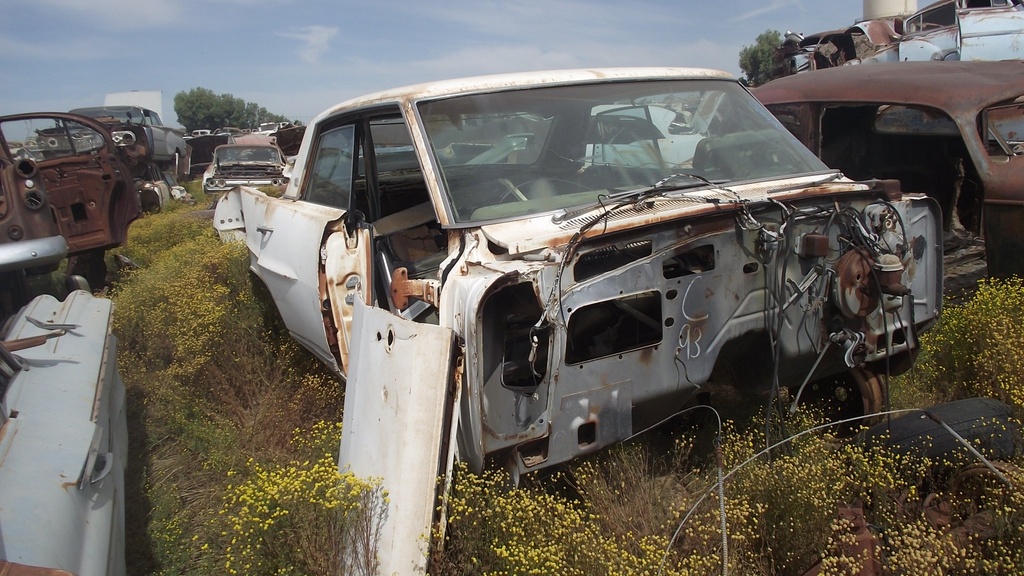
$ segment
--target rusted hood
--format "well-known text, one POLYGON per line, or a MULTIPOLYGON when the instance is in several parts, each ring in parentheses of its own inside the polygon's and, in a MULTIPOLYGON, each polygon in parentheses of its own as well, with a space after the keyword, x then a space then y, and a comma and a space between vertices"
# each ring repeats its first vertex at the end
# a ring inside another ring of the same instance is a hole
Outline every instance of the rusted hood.
POLYGON ((764 105, 808 101, 864 103, 868 102, 902 103, 929 106, 943 110, 955 117, 965 114, 974 115, 982 107, 1014 99, 1024 93, 1024 62, 1016 61, 998 62, 897 62, 823 69, 811 74, 799 74, 771 81, 751 91, 764 105))

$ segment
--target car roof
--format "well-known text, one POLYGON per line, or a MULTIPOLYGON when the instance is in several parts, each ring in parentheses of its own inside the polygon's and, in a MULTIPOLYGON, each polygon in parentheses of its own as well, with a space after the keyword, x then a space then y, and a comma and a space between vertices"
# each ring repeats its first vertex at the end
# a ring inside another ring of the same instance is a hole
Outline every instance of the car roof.
POLYGON ((219 145, 216 147, 217 149, 224 148, 261 148, 259 147, 278 149, 276 145, 272 143, 258 142, 260 143, 228 143, 219 145))
POLYGON ((110 106, 102 106, 78 108, 71 110, 70 113, 79 113, 83 111, 114 111, 119 112, 137 110, 141 110, 145 109, 139 106, 125 105, 114 105, 110 106))
POLYGON ((321 113, 313 122, 343 110, 388 102, 412 102, 459 95, 531 87, 633 80, 702 79, 735 79, 732 75, 722 71, 696 68, 660 67, 638 67, 634 68, 603 68, 537 71, 480 76, 421 83, 377 92, 345 101, 321 113))
POLYGON ((946 111, 952 115, 971 112, 1024 95, 1024 61, 978 62, 929 62, 912 62, 871 63, 830 68, 778 78, 751 91, 764 104, 811 102, 854 103, 898 103, 928 106, 946 111))

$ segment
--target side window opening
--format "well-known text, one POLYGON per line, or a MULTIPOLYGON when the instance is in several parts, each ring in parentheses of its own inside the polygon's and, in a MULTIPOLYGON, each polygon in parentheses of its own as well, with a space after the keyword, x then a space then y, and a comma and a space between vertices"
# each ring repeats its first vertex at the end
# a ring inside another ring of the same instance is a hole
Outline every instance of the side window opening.
POLYGON ((965 229, 977 232, 980 223, 978 209, 983 192, 981 183, 962 138, 951 118, 940 111, 931 108, 892 105, 861 105, 857 106, 829 106, 823 112, 821 123, 821 158, 831 167, 839 169, 851 179, 886 178, 900 180, 902 189, 907 192, 922 193, 936 199, 942 208, 944 230, 965 229))
POLYGON ((353 159, 355 150, 354 125, 346 125, 328 130, 321 134, 314 152, 314 160, 307 188, 304 193, 303 199, 311 202, 344 209, 348 209, 353 188, 353 159))
POLYGON ((987 143, 987 149, 990 156, 1003 157, 1008 157, 1024 155, 1024 103, 1022 98, 1011 105, 994 107, 985 111, 982 118, 982 126, 986 132, 983 136, 987 143))

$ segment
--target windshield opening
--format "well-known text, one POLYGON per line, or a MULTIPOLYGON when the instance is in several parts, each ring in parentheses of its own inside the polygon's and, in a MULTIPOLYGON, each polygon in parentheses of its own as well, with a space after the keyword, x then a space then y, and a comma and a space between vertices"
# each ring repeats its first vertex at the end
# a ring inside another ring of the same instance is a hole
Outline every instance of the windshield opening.
POLYGON ((215 151, 217 163, 234 162, 256 162, 281 164, 283 161, 280 154, 276 148, 269 146, 232 146, 228 147, 220 147, 215 151))
POLYGON ((606 83, 542 88, 465 96, 419 104, 419 111, 456 221, 465 222, 517 218, 584 205, 616 192, 648 187, 674 174, 692 174, 715 183, 735 183, 828 170, 734 81, 679 80, 606 83))

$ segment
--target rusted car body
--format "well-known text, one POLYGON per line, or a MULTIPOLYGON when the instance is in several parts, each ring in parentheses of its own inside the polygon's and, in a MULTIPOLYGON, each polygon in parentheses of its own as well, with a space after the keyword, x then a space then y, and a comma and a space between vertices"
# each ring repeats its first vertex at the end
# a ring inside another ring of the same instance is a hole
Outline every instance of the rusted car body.
POLYGON ((1024 274, 1024 262, 1018 257, 1024 250, 1024 145, 1024 62, 907 62, 836 68, 774 80, 753 91, 755 95, 794 134, 827 164, 854 179, 888 178, 901 180, 903 190, 924 193, 938 200, 944 213, 944 229, 949 235, 963 230, 984 237, 989 275, 1000 277, 1024 274))
POLYGON ((201 177, 213 161, 213 153, 217 146, 230 143, 232 137, 228 134, 206 134, 204 135, 194 136, 187 139, 188 145, 190 149, 190 157, 189 170, 187 174, 187 178, 194 178, 201 177))
MULTIPOLYGON (((0 573, 14 575, 123 576, 126 572, 124 542, 124 471, 127 458, 126 393, 117 369, 116 343, 111 331, 113 304, 80 288, 32 297, 26 277, 52 271, 64 257, 70 256, 68 275, 102 273, 103 250, 122 244, 129 224, 140 215, 139 197, 126 158, 136 152, 136 131, 109 132, 104 125, 87 117, 58 113, 0 116, 0 323, 0 486, 0 573)), ((84 287, 76 278, 69 285, 84 287)))
MULTIPOLYGON (((289 180, 284 174, 286 164, 281 150, 273 144, 234 143, 219 146, 214 150, 213 159, 203 175, 203 189, 205 194, 219 194, 237 186, 272 187, 282 191, 289 180)), ((245 135, 250 139, 255 135, 245 135)))
POLYGON ((891 60, 888 48, 895 45, 900 37, 891 20, 870 20, 859 22, 848 28, 804 36, 788 33, 775 54, 779 64, 777 74, 783 76, 849 64, 855 64, 891 60))
POLYGON ((129 130, 111 132, 100 122, 86 117, 60 113, 0 116, 0 272, 6 273, 2 292, 8 296, 2 307, 8 313, 25 304, 24 296, 20 294, 25 274, 53 271, 64 257, 71 256, 70 274, 81 274, 96 288, 103 285, 105 270, 103 255, 106 250, 120 245, 126 240, 128 225, 141 215, 140 198, 130 171, 129 160, 138 150, 137 133, 129 130))
POLYGON ((934 3, 904 18, 896 17, 861 21, 848 28, 804 36, 788 33, 775 53, 778 64, 776 74, 782 76, 851 64, 917 61, 987 61, 1018 60, 1024 58, 1024 0, 943 0, 934 3))
POLYGON ((871 412, 882 407, 887 366, 894 373, 908 368, 920 331, 934 323, 941 308, 941 248, 939 212, 934 200, 901 193, 894 182, 857 183, 819 162, 728 74, 707 70, 655 68, 537 72, 437 82, 369 95, 326 110, 308 126, 284 196, 276 199, 248 186, 230 190, 217 203, 213 223, 222 236, 247 243, 252 271, 265 284, 292 335, 347 381, 340 462, 358 474, 382 479, 393 505, 382 545, 389 555, 380 573, 421 573, 436 507, 437 474, 448 474, 456 456, 476 468, 505 467, 513 476, 559 464, 625 440, 685 410, 704 391, 714 403, 725 388, 763 397, 795 382, 793 397, 816 397, 846 411, 871 412))
POLYGON ((6 323, 0 345, 0 486, 0 529, 3 544, 0 548, 0 573, 13 576, 125 576, 124 473, 128 450, 125 388, 117 370, 116 341, 111 332, 113 303, 77 290, 61 301, 49 295, 38 296, 6 323))

